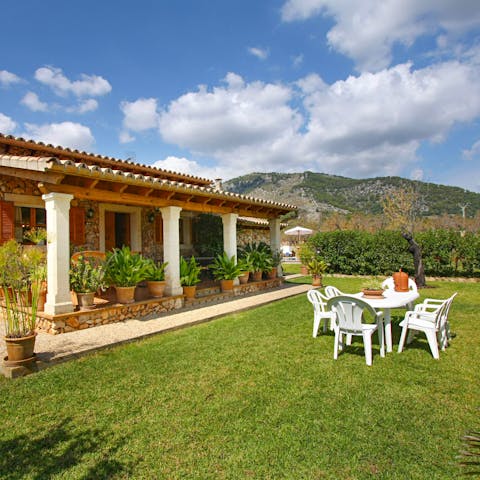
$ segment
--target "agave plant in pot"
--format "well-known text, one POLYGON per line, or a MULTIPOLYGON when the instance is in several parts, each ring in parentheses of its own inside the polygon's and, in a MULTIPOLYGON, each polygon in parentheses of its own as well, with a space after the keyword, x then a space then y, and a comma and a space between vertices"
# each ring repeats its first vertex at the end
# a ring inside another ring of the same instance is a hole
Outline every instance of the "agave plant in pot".
POLYGON ((7 350, 7 357, 5 361, 6 366, 24 365, 34 361, 34 350, 36 334, 35 329, 36 325, 38 300, 42 284, 45 280, 45 255, 43 251, 35 248, 25 249, 13 239, 0 246, 0 282, 2 290, 2 299, 0 304, 5 327, 5 339, 7 350), (24 292, 29 292, 28 296, 24 292))
POLYGON ((241 272, 240 266, 238 265, 234 256, 229 257, 225 251, 215 257, 213 263, 209 265, 209 268, 216 280, 220 280, 222 292, 233 290, 233 285, 235 278, 237 278, 241 272))
POLYGON ((317 257, 313 257, 307 264, 308 271, 312 277, 312 285, 318 287, 322 287, 322 276, 326 271, 329 265, 323 260, 317 257))
POLYGON ((115 287, 118 302, 124 304, 133 303, 136 285, 144 280, 147 276, 148 268, 148 264, 144 257, 138 253, 133 253, 128 246, 124 246, 120 249, 115 249, 107 254, 106 265, 106 279, 109 284, 115 287))
POLYGON ((147 262, 147 277, 146 275, 147 284, 150 295, 156 298, 159 298, 163 296, 166 283, 165 278, 165 269, 169 262, 154 263, 156 262, 150 258, 147 262))
POLYGON ((105 264, 101 261, 92 262, 80 255, 72 262, 70 272, 70 288, 76 293, 78 305, 81 310, 89 310, 94 308, 94 299, 95 293, 100 289, 104 290, 107 286, 105 282, 105 264))
POLYGON ((200 281, 201 266, 197 262, 193 255, 188 262, 184 257, 181 257, 180 262, 180 282, 183 287, 183 293, 185 294, 186 298, 191 299, 195 298, 196 290, 196 286, 200 281))

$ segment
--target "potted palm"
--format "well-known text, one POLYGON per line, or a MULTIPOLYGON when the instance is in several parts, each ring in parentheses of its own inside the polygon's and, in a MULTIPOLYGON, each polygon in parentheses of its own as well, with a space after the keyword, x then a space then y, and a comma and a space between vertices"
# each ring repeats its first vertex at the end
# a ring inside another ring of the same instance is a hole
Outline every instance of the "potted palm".
POLYGON ((269 271, 271 269, 272 263, 270 254, 265 250, 257 250, 251 252, 247 254, 247 257, 252 266, 252 273, 253 281, 261 281, 263 272, 269 271))
POLYGON ((222 292, 229 291, 233 290, 233 285, 234 279, 238 277, 241 272, 241 268, 237 263, 234 256, 229 257, 226 252, 224 252, 216 256, 212 264, 209 265, 209 268, 213 275, 216 280, 220 280, 222 292))
POLYGON ((321 259, 317 257, 313 257, 307 264, 308 271, 312 277, 312 285, 318 287, 322 287, 322 276, 328 268, 328 264, 321 259))
POLYGON ((106 287, 104 280, 105 276, 105 266, 103 262, 96 262, 93 264, 82 256, 81 255, 72 262, 70 272, 70 287, 76 294, 78 305, 81 310, 89 310, 94 308, 94 300, 95 292, 106 287))
POLYGON ((197 262, 193 255, 188 262, 185 258, 181 256, 180 263, 180 282, 183 287, 183 292, 187 299, 191 299, 195 298, 196 290, 196 286, 200 281, 201 266, 197 262))
POLYGON ((147 262, 147 274, 146 278, 147 282, 147 285, 150 295, 156 298, 159 298, 163 296, 166 283, 165 280, 165 269, 168 263, 169 262, 159 263, 155 263, 151 258, 147 262))
POLYGON ((251 263, 247 257, 244 257, 239 259, 238 264, 240 271, 239 276, 238 276, 240 284, 247 284, 252 267, 251 263))
POLYGON ((44 252, 35 248, 25 249, 13 239, 0 246, 0 283, 2 291, 2 299, 0 304, 5 328, 5 339, 7 351, 6 365, 10 366, 27 364, 34 360, 34 350, 36 334, 35 329, 36 325, 38 301, 42 283, 45 279, 45 256, 44 252), (24 294, 30 292, 29 296, 24 294))
POLYGON ((270 270, 267 272, 267 276, 269 279, 273 279, 277 278, 278 274, 278 266, 280 265, 282 257, 280 251, 272 251, 271 256, 271 262, 272 266, 270 270))
POLYGON ((106 272, 105 277, 109 284, 115 287, 118 302, 123 304, 134 303, 134 298, 136 285, 145 280, 147 275, 148 265, 145 259, 138 253, 132 253, 129 247, 124 246, 120 249, 115 249, 107 254, 106 265, 106 272))

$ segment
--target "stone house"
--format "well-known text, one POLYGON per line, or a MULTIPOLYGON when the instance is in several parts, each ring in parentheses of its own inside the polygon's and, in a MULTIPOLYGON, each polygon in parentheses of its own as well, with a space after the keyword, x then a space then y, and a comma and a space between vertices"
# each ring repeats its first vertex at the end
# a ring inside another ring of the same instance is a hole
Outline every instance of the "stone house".
POLYGON ((247 241, 268 237, 272 248, 280 249, 280 217, 296 208, 290 205, 250 197, 222 190, 219 184, 207 179, 107 157, 0 134, 0 243, 13 238, 22 243, 25 231, 37 227, 46 228, 48 236, 47 255, 47 274, 48 292, 44 313, 51 315, 59 315, 74 311, 69 286, 69 269, 71 253, 81 250, 98 250, 104 252, 125 244, 148 257, 168 262, 166 277, 167 284, 166 293, 171 296, 180 295, 179 264, 180 255, 194 254, 198 234, 193 227, 200 214, 220 216, 223 230, 223 246, 228 255, 236 255, 238 234, 247 241))

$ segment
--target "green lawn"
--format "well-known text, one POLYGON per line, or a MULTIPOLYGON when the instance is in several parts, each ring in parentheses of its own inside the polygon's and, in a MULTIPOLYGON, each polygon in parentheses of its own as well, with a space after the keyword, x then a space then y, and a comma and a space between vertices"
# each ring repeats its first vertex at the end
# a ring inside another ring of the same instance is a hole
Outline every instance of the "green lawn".
MULTIPOLYGON (((452 479, 461 474, 456 456, 461 447, 459 438, 469 429, 478 429, 479 381, 478 284, 438 282, 421 294, 442 299, 459 290, 451 312, 452 329, 457 336, 438 362, 431 357, 426 341, 416 341, 401 354, 393 353, 382 359, 375 344, 373 366, 366 367, 361 343, 356 343, 334 362, 332 334, 311 338, 312 311, 305 295, 107 351, 63 364, 15 381, 0 380, 0 479, 70 479, 130 478, 139 479, 371 479, 452 479)), ((324 281, 346 291, 358 291, 362 280, 325 277, 324 281)), ((394 330, 394 341, 398 344, 398 324, 394 330)))

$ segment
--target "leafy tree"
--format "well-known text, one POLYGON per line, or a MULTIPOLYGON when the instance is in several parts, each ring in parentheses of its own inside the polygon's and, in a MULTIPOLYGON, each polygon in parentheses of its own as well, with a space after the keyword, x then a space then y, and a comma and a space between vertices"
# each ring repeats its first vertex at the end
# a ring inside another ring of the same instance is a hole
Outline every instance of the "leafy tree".
POLYGON ((417 286, 422 287, 426 286, 426 282, 422 257, 422 251, 420 245, 415 241, 414 236, 415 224, 421 209, 421 203, 417 190, 411 186, 406 186, 403 188, 396 188, 391 190, 385 196, 382 204, 384 213, 392 228, 400 231, 403 237, 409 244, 409 252, 413 255, 415 274, 415 279, 417 286))

